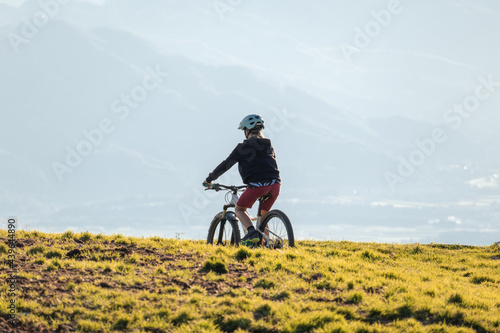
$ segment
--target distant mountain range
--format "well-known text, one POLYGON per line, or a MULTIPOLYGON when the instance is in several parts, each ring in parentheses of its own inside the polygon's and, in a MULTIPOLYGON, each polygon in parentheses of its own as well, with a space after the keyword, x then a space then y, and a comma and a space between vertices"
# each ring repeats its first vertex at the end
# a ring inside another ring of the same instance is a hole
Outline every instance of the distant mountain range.
MULTIPOLYGON (((20 27, 8 20, 13 10, 2 5, 2 16, 0 62, 1 115, 3 139, 0 144, 1 164, 0 211, 17 216, 28 226, 53 231, 71 228, 95 231, 146 234, 184 232, 191 237, 204 236, 207 220, 222 207, 222 195, 205 195, 199 186, 208 173, 244 138, 235 128, 244 115, 255 112, 263 115, 267 125, 266 134, 273 140, 283 178, 282 207, 295 217, 298 229, 307 230, 308 212, 313 211, 319 227, 330 223, 328 216, 333 209, 342 207, 342 220, 364 228, 376 220, 378 224, 392 223, 417 207, 410 208, 403 213, 391 203, 396 200, 431 202, 440 205, 485 196, 494 196, 498 188, 499 154, 494 143, 475 142, 448 127, 399 116, 366 118, 340 109, 321 97, 313 95, 296 86, 257 75, 249 67, 235 64, 215 66, 175 52, 131 32, 101 25, 105 17, 116 23, 121 21, 119 2, 111 2, 104 8, 89 4, 75 2, 62 7, 60 13, 15 53, 9 44, 9 33, 19 31, 20 27), (406 158, 419 147, 414 140, 427 140, 437 126, 443 127, 448 139, 410 176, 392 191, 386 179, 386 172, 397 174, 400 157, 406 158), (388 208, 370 221, 366 217, 381 211, 373 202, 384 202, 388 208), (102 135, 94 136, 95 144, 88 136, 98 128, 102 135), (367 210, 365 214, 349 220, 353 213, 367 210), (106 134, 101 128, 104 120, 110 130, 106 134), (77 22, 67 23, 67 17, 80 18, 77 22), (117 16, 107 16, 115 7, 117 16), (75 162, 75 151, 79 156, 79 163, 75 162), (68 158, 77 165, 69 166, 68 158), (92 11, 96 16, 84 16, 92 11)), ((486 211, 485 223, 495 223, 497 217, 490 210, 500 199, 493 199, 486 211)), ((15 13, 28 12, 36 5, 31 1, 15 13)), ((433 213, 424 214, 416 223, 427 224, 433 213)), ((227 181, 241 183, 234 171, 227 181)), ((427 236, 417 236, 399 239, 418 240, 427 236)), ((320 233, 308 232, 307 237, 319 237, 320 233)), ((191 3, 201 14, 206 10, 191 3)), ((140 5, 126 9, 141 11, 140 5)))

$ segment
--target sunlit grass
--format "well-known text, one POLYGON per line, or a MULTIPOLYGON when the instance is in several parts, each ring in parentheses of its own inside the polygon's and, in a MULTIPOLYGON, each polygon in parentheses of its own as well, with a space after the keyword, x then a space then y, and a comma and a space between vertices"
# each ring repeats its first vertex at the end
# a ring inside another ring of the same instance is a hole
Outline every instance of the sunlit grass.
MULTIPOLYGON (((101 235, 67 232, 56 234, 22 231, 16 236, 26 242, 17 252, 20 283, 24 287, 17 297, 19 317, 24 327, 42 327, 55 332, 60 325, 69 325, 74 331, 131 332, 153 331, 158 332, 231 332, 235 331, 274 332, 500 332, 500 263, 498 246, 476 247, 435 244, 392 244, 301 241, 296 248, 287 248, 279 251, 206 245, 201 241, 101 235), (69 258, 66 253, 77 248, 80 256, 69 258)), ((7 288, 5 283, 0 290, 1 299, 6 298, 7 288)), ((0 249, 0 260, 6 260, 6 247, 0 249)), ((7 311, 6 304, 1 302, 0 311, 7 311)), ((0 237, 7 237, 6 231, 0 229, 0 237)))

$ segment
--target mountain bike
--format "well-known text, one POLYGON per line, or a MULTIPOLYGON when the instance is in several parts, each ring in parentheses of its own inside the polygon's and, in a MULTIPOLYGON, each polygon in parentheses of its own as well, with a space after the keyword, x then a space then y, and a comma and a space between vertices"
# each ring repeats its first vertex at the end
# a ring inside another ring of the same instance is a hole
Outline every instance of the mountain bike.
MULTIPOLYGON (((243 191, 248 186, 230 186, 219 184, 213 184, 212 188, 205 190, 214 190, 216 191, 227 190, 226 197, 226 203, 223 207, 223 211, 217 214, 213 219, 210 225, 207 238, 207 244, 211 244, 227 246, 231 245, 238 246, 241 239, 239 224, 235 213, 229 209, 235 207, 239 197, 238 193, 243 191)), ((294 235, 292 226, 290 221, 286 214, 279 210, 271 210, 262 218, 261 213, 262 203, 271 197, 270 193, 258 198, 259 203, 257 217, 251 220, 256 221, 255 229, 260 233, 260 241, 256 244, 264 247, 276 249, 294 246, 294 235)), ((241 224, 243 230, 246 232, 246 228, 241 224)))

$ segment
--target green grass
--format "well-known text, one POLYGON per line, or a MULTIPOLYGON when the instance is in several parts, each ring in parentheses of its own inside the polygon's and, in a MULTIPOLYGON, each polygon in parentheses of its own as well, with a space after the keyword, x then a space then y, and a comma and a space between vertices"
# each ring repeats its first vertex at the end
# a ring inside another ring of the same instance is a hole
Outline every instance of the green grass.
MULTIPOLYGON (((159 238, 138 238, 115 235, 108 236, 67 231, 61 234, 19 231, 16 238, 24 244, 17 249, 16 260, 18 267, 18 292, 16 299, 21 329, 25 331, 57 331, 65 327, 77 332, 500 332, 500 250, 498 246, 481 247, 435 244, 412 244, 406 245, 369 243, 301 241, 296 248, 274 250, 208 246, 204 242, 159 238), (68 259, 66 253, 79 247, 81 255, 68 259)), ((0 299, 7 299, 7 271, 1 271, 0 299)), ((7 232, 0 229, 0 244, 5 243, 7 232)), ((7 313, 7 302, 0 302, 0 313, 7 313)), ((0 261, 6 261, 7 252, 0 250, 0 261)))

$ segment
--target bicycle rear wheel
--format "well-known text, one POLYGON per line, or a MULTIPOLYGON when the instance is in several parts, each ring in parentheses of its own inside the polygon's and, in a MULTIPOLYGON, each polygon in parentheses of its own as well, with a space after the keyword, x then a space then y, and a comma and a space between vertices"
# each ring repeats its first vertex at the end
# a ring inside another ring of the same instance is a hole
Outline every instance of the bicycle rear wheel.
POLYGON ((210 225, 207 238, 207 244, 212 244, 226 246, 232 245, 237 246, 241 240, 239 227, 236 218, 224 219, 220 211, 213 219, 210 225))
POLYGON ((259 228, 264 234, 269 237, 270 241, 269 247, 276 248, 290 247, 294 247, 294 238, 293 229, 291 223, 289 219, 285 213, 279 210, 272 210, 266 214, 259 228))

